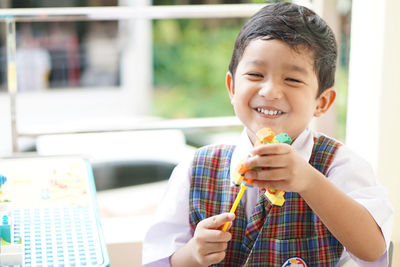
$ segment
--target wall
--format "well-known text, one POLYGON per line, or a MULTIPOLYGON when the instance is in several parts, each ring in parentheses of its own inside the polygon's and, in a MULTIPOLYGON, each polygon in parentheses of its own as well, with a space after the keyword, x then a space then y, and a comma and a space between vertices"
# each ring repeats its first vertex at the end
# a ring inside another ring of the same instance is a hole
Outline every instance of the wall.
POLYGON ((400 0, 390 0, 378 1, 372 0, 353 0, 351 46, 349 88, 347 132, 347 144, 353 149, 371 162, 381 183, 387 188, 395 213, 395 218, 392 239, 394 243, 394 252, 393 267, 400 266, 400 196, 398 192, 400 187, 400 173, 398 169, 398 154, 400 150, 400 144, 396 137, 400 135, 400 77, 399 73, 400 51, 400 39, 398 32, 400 25, 400 19, 397 12, 400 7, 400 0))
POLYGON ((399 192, 400 188, 400 173, 398 167, 399 162, 398 158, 398 154, 400 150, 400 144, 396 137, 400 136, 400 77, 399 73, 400 53, 400 38, 399 34, 400 24, 400 19, 398 13, 400 6, 400 2, 397 0, 386 1, 385 17, 384 24, 385 25, 384 34, 382 74, 380 106, 380 111, 378 159, 378 176, 384 184, 389 190, 390 197, 395 210, 395 216, 394 229, 392 239, 395 244, 394 266, 400 266, 400 196, 399 192))

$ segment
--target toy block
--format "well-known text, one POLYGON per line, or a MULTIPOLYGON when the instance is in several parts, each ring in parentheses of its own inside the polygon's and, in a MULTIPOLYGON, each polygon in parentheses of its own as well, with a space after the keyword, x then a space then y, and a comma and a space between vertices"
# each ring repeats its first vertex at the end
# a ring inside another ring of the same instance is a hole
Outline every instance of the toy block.
POLYGON ((273 131, 269 128, 261 128, 256 134, 259 139, 262 143, 271 143, 275 135, 273 131))
MULTIPOLYGON (((269 128, 261 128, 256 134, 259 140, 256 141, 254 146, 257 146, 268 143, 284 143, 291 144, 292 140, 286 133, 282 133, 275 136, 275 133, 269 128)), ((235 185, 241 185, 247 187, 254 187, 254 180, 250 179, 246 179, 244 176, 247 171, 252 170, 258 170, 262 168, 258 167, 247 167, 242 160, 233 174, 233 180, 235 185)), ((273 205, 282 206, 285 201, 284 197, 285 191, 281 190, 268 189, 264 192, 266 196, 273 205)), ((252 157, 251 153, 249 156, 252 157)), ((240 195, 239 200, 240 200, 240 195)))
POLYGON ((276 139, 276 136, 275 136, 272 141, 271 143, 280 143, 279 140, 276 139))
POLYGON ((244 178, 243 181, 244 184, 249 187, 254 187, 254 180, 252 179, 248 179, 244 178))
POLYGON ((275 194, 279 197, 283 197, 285 193, 285 191, 281 190, 276 190, 276 193, 275 194))
POLYGON ((272 204, 278 206, 283 206, 283 205, 285 201, 284 196, 283 196, 285 192, 281 190, 275 190, 267 189, 264 193, 271 203, 272 204), (281 191, 279 193, 279 195, 277 191, 281 191))
POLYGON ((277 135, 276 134, 275 139, 280 143, 284 143, 291 144, 292 142, 291 138, 285 133, 282 133, 277 135))
POLYGON ((233 174, 233 178, 235 186, 236 185, 240 185, 242 182, 244 178, 244 176, 242 176, 239 172, 235 171, 233 174))
POLYGON ((259 146, 263 144, 263 142, 259 140, 257 140, 254 145, 255 147, 259 146))
MULTIPOLYGON (((260 142, 265 143, 284 143, 291 144, 292 140, 291 139, 286 133, 282 133, 275 136, 274 132, 271 129, 267 128, 263 128, 257 132, 257 136, 260 140, 260 142)), ((285 201, 284 197, 285 191, 279 190, 269 189, 264 192, 266 196, 273 205, 281 206, 283 205, 285 201)))
POLYGON ((237 169, 238 173, 242 175, 244 175, 248 170, 249 172, 250 168, 246 166, 243 162, 243 160, 239 165, 237 169))

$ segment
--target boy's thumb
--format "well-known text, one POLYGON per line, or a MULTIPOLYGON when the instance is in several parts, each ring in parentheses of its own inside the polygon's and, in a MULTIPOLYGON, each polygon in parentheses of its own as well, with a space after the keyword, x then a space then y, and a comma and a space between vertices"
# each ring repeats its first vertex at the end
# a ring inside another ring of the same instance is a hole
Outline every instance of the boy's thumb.
POLYGON ((233 221, 235 218, 235 214, 233 213, 227 213, 227 217, 228 221, 233 221))
POLYGON ((208 219, 205 226, 207 228, 218 228, 227 222, 233 221, 235 218, 235 214, 233 213, 225 213, 217 215, 216 215, 209 218, 208 219))

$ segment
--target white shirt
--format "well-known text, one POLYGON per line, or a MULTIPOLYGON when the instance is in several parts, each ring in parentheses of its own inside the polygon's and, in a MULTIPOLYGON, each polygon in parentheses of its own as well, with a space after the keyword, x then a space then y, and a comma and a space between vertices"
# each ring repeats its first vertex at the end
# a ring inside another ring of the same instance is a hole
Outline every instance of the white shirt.
MULTIPOLYGON (((169 257, 192 238, 193 234, 189 221, 189 195, 191 180, 192 157, 186 161, 179 164, 174 170, 170 178, 166 192, 156 213, 153 223, 146 234, 143 245, 143 264, 150 267, 159 266, 170 266, 169 257)), ((387 249, 389 245, 393 221, 393 211, 386 191, 377 181, 370 165, 343 145, 337 151, 327 172, 327 178, 343 192, 366 208, 370 213, 380 228, 385 239, 387 249)), ((307 163, 311 156, 314 143, 314 137, 318 138, 321 134, 305 129, 291 145, 307 163)), ((241 160, 254 148, 244 130, 239 139, 236 147, 232 155, 231 166, 231 179, 233 179, 232 173, 241 160)), ((344 249, 340 262, 344 262, 350 257, 361 266, 366 267, 374 266, 379 267, 388 266, 388 255, 387 251, 379 260, 373 263, 362 261, 344 249)), ((246 217, 250 215, 257 202, 259 189, 255 187, 247 189, 241 200, 245 204, 246 217)))

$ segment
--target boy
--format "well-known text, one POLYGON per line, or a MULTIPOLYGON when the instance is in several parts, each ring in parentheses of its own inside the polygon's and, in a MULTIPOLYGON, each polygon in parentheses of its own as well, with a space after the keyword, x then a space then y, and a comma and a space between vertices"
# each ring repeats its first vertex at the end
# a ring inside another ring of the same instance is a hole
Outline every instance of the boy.
POLYGON ((279 3, 266 6, 249 19, 238 35, 226 80, 227 88, 236 114, 246 127, 236 146, 222 145, 209 146, 199 149, 189 163, 182 163, 175 170, 170 179, 169 186, 154 223, 146 235, 143 248, 143 263, 149 266, 245 266, 335 266, 350 256, 362 266, 388 266, 387 249, 391 231, 392 211, 385 192, 377 183, 369 166, 337 141, 310 130, 308 125, 313 116, 317 117, 325 113, 334 102, 336 94, 333 88, 337 53, 336 42, 332 31, 320 17, 306 8, 288 3, 279 3), (239 161, 245 158, 250 152, 252 156, 244 160, 247 167, 262 167, 245 173, 246 178, 255 179, 255 187, 246 191, 235 215, 228 212, 239 189, 231 184, 232 173, 239 161), (295 141, 291 144, 270 144, 253 147, 257 139, 256 132, 263 127, 269 127, 276 133, 286 133, 295 141), (285 204, 281 207, 271 205, 264 195, 265 188, 286 190, 285 204), (225 232, 220 229, 227 222, 232 223, 229 231, 225 232))

